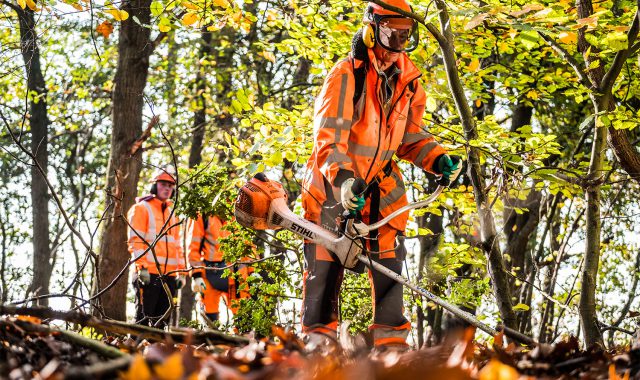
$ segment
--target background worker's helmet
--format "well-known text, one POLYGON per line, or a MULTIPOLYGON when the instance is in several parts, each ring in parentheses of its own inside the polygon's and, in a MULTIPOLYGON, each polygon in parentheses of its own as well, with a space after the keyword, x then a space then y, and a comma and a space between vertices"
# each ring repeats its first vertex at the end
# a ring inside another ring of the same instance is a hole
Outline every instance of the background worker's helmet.
MULTIPOLYGON (((164 181, 169 182, 175 185, 177 181, 176 180, 177 177, 175 169, 171 166, 166 166, 166 167, 158 169, 154 174, 151 180, 152 185, 149 190, 150 194, 157 195, 157 181, 164 181)), ((175 189, 171 192, 170 198, 172 198, 176 193, 175 189)))
MULTIPOLYGON (((416 21, 384 8, 376 3, 369 2, 365 10, 363 17, 363 43, 369 48, 373 48, 376 43, 385 49, 394 52, 408 52, 412 51, 417 47, 419 39, 418 30, 418 26, 416 21)), ((411 6, 404 0, 385 0, 385 3, 400 9, 404 11, 411 12, 411 6)))
POLYGON ((156 183, 159 181, 166 181, 175 184, 176 182, 176 174, 175 170, 172 166, 168 166, 163 168, 159 168, 154 174, 151 181, 152 183, 156 183))

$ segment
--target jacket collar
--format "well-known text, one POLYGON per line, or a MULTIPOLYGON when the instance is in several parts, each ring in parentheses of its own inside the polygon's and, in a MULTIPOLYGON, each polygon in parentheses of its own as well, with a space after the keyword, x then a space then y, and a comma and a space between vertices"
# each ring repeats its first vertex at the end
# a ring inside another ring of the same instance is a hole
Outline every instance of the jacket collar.
MULTIPOLYGON (((158 206, 162 205, 163 202, 158 199, 154 194, 150 194, 140 197, 136 197, 136 202, 139 202, 146 201, 152 204, 157 204, 158 206)), ((173 206, 173 202, 171 199, 167 199, 164 203, 169 207, 173 206)))
MULTIPOLYGON (((396 67, 402 72, 398 76, 398 83, 402 85, 416 78, 421 76, 421 73, 415 65, 409 58, 405 52, 403 52, 395 63, 396 67)), ((373 49, 368 49, 368 57, 370 62, 377 62, 373 49)))

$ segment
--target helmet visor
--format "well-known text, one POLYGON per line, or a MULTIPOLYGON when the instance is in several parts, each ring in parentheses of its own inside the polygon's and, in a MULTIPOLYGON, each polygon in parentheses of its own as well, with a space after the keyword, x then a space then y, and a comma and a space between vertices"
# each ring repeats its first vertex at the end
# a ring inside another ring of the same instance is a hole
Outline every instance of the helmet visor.
POLYGON ((376 41, 384 48, 393 52, 413 51, 417 47, 419 39, 418 30, 417 26, 414 20, 399 16, 382 16, 376 24, 376 41))

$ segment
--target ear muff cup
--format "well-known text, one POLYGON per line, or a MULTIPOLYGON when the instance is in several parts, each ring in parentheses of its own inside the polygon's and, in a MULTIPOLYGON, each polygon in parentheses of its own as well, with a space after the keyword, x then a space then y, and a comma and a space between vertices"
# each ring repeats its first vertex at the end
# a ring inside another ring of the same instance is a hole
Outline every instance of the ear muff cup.
POLYGON ((364 45, 368 48, 372 48, 374 47, 376 42, 375 35, 375 31, 372 25, 371 24, 367 24, 363 27, 362 34, 362 39, 364 43, 364 45))

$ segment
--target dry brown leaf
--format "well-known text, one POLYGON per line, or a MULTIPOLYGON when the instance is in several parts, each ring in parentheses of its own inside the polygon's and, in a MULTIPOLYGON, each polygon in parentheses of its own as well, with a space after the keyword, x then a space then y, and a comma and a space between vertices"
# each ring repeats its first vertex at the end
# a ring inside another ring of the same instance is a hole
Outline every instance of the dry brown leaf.
POLYGON ((110 34, 112 33, 114 28, 112 23, 108 21, 104 21, 96 27, 96 31, 100 34, 106 39, 109 38, 110 34))

